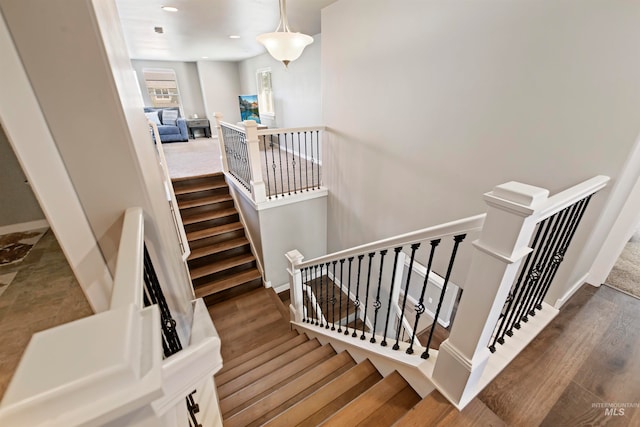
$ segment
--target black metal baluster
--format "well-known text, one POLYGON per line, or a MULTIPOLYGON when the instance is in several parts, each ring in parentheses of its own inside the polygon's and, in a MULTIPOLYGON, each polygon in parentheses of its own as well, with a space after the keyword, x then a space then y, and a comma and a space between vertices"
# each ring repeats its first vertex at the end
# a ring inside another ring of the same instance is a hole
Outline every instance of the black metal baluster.
POLYGON ((361 265, 364 255, 358 255, 358 269, 357 273, 356 294, 356 299, 354 302, 354 310, 355 314, 354 319, 354 325, 353 330, 352 337, 357 337, 357 322, 358 314, 357 312, 360 305, 359 294, 360 281, 361 271, 361 265))
POLYGON ((307 300, 305 297, 305 289, 304 272, 304 268, 300 270, 301 282, 301 294, 302 300, 303 322, 307 323, 308 319, 306 307, 308 306, 306 304, 307 300))
MULTIPOLYGON (((304 145, 305 149, 304 151, 305 153, 304 160, 305 166, 306 190, 309 191, 309 187, 308 166, 308 162, 309 164, 308 157, 307 143, 306 132, 305 135, 305 141, 304 145)), ((302 179, 301 177, 301 181, 302 183, 302 179)), ((299 172, 302 173, 302 172, 303 171, 299 172)))
POLYGON ((338 333, 342 333, 342 294, 343 294, 342 290, 343 286, 343 270, 345 259, 342 259, 338 262, 340 262, 340 278, 339 299, 339 320, 338 333))
POLYGON ((273 181, 274 183, 274 196, 277 200, 279 194, 277 188, 278 188, 277 181, 277 176, 276 172, 277 166, 276 166, 274 150, 273 134, 271 134, 270 137, 270 144, 272 160, 273 181))
POLYGON ((467 234, 465 234, 454 236, 454 245, 447 270, 442 289, 438 304, 436 310, 432 327, 430 331, 428 339, 425 350, 421 356, 423 359, 427 359, 429 356, 429 350, 433 335, 438 322, 439 315, 446 291, 447 287, 453 267, 459 244, 463 241, 467 234))
POLYGON ((365 302, 364 315, 362 329, 362 334, 360 338, 362 340, 366 340, 365 332, 367 315, 370 284, 370 279, 372 263, 372 260, 375 255, 375 251, 368 254, 368 258, 369 257, 366 287, 365 302))
POLYGON ((403 302, 397 327, 396 334, 396 342, 392 348, 398 351, 399 347, 400 334, 403 327, 403 320, 406 307, 406 304, 409 293, 411 275, 413 270, 413 265, 415 258, 415 254, 417 250, 420 246, 420 243, 415 243, 411 245, 411 253, 407 276, 404 293, 403 302))
POLYGON ((318 265, 314 266, 314 277, 312 280, 312 291, 314 296, 315 304, 315 326, 319 326, 320 323, 319 318, 320 309, 318 292, 317 281, 318 265), (315 290, 314 292, 314 288, 315 286, 315 290))
MULTIPOLYGON (((300 190, 302 193, 304 186, 303 188, 302 171, 302 162, 307 160, 302 157, 300 135, 298 132, 298 154, 299 174, 300 190)), ((305 145, 306 143, 306 131, 305 133, 305 145)), ((295 174, 295 168, 294 170, 294 176, 295 174)))
MULTIPOLYGON (((323 274, 323 264, 320 264, 320 275, 319 279, 320 297, 319 301, 320 305, 320 310, 322 310, 323 297, 322 296, 323 289, 322 288, 324 275, 323 274)), ((324 321, 325 317, 323 313, 320 318, 320 327, 324 327, 324 321)))
MULTIPOLYGON (((295 142, 293 138, 293 133, 292 135, 292 142, 291 140, 292 148, 292 171, 294 187, 294 194, 297 194, 297 189, 298 189, 296 181, 296 163, 295 146, 295 142)), ((299 162, 299 157, 298 159, 298 164, 299 162)))
POLYGON ((334 331, 336 330, 335 325, 335 307, 336 299, 335 295, 336 283, 336 267, 337 261, 332 261, 333 269, 332 290, 331 310, 332 312, 332 325, 331 330, 334 331))
POLYGON ((527 314, 528 308, 533 300, 533 296, 537 291, 542 282, 542 278, 546 277, 548 273, 549 263, 558 239, 558 235, 557 230, 566 215, 566 211, 564 210, 551 217, 552 224, 549 239, 546 243, 543 255, 543 259, 539 266, 540 275, 535 282, 535 285, 530 288, 522 305, 517 316, 517 320, 513 327, 520 330, 521 322, 528 322, 527 314))
POLYGON ((537 226, 544 230, 539 245, 535 249, 536 253, 527 274, 525 283, 514 302, 514 307, 507 321, 505 335, 510 337, 513 336, 513 328, 519 329, 520 325, 519 323, 521 312, 529 291, 536 285, 541 275, 541 265, 540 260, 544 255, 548 241, 548 236, 552 226, 552 218, 547 218, 537 226))
POLYGON ((371 344, 376 342, 375 336, 376 332, 378 312, 381 307, 380 296, 382 277, 383 270, 384 258, 388 251, 385 249, 380 251, 380 265, 376 298, 375 302, 374 302, 373 306, 375 310, 374 318, 373 331, 372 336, 370 340, 371 344))
POLYGON ((397 247, 393 249, 395 253, 392 272, 390 290, 386 318, 385 323, 385 327, 381 344, 383 347, 387 346, 387 341, 386 341, 391 310, 392 308, 392 301, 394 290, 399 254, 402 250, 402 247, 397 247))
POLYGON ((146 301, 152 304, 157 304, 159 308, 161 317, 161 324, 164 338, 166 341, 166 346, 162 345, 165 350, 165 358, 180 351, 182 347, 176 329, 176 323, 172 316, 161 287, 154 268, 148 250, 144 244, 143 261, 144 269, 143 269, 145 289, 148 294, 146 301))
POLYGON ((329 274, 330 262, 328 262, 324 265, 326 265, 325 285, 325 289, 326 299, 325 298, 326 305, 325 303, 326 309, 326 324, 325 328, 328 329, 330 328, 329 323, 329 305, 330 301, 329 292, 329 274))
POLYGON ((550 286, 561 263, 580 223, 592 196, 591 195, 573 205, 577 205, 577 207, 572 214, 572 219, 566 234, 564 234, 559 251, 554 256, 553 261, 553 268, 550 276, 544 285, 541 294, 537 297, 535 306, 538 310, 542 310, 542 302, 546 296, 550 286))
MULTIPOLYGON (((286 169, 287 179, 288 190, 288 194, 291 195, 290 181, 289 170, 288 149, 287 138, 287 134, 285 133, 282 135, 284 136, 285 148, 286 169)), ((295 190, 295 174, 294 176, 294 192, 295 190)), ((292 144, 293 142, 293 134, 292 136, 292 144)))
POLYGON ((406 350, 407 354, 413 354, 413 346, 414 344, 420 317, 425 310, 424 303, 424 298, 428 284, 430 272, 431 272, 432 264, 435 253, 436 248, 442 240, 440 239, 437 239, 430 241, 431 248, 429 256, 428 263, 421 293, 418 303, 415 308, 416 314, 414 325, 409 348, 406 350))
POLYGON ((528 316, 535 303, 537 296, 541 293, 545 283, 550 274, 551 268, 561 243, 561 236, 570 216, 569 213, 572 206, 571 206, 564 209, 556 214, 557 218, 556 223, 557 229, 553 230, 553 235, 551 247, 545 258, 544 267, 544 272, 537 284, 538 286, 531 293, 525 305, 523 315, 520 321, 528 322, 528 316))
POLYGON ((531 272, 529 266, 533 267, 533 263, 530 264, 534 252, 538 246, 538 241, 543 229, 543 226, 538 226, 531 246, 532 251, 528 254, 512 292, 511 290, 512 296, 508 301, 506 309, 503 314, 501 323, 494 334, 494 338, 492 344, 488 347, 492 353, 496 350, 495 345, 497 341, 500 345, 504 344, 504 336, 507 329, 503 329, 510 314, 515 307, 514 303, 516 300, 516 295, 520 294, 524 283, 523 280, 526 274, 527 278, 531 272))
POLYGON ((277 138, 279 159, 280 175, 281 179, 282 195, 283 197, 285 192, 284 187, 283 169, 282 166, 282 151, 279 140, 280 140, 280 135, 278 135, 277 138))
POLYGON ((321 162, 319 151, 319 131, 316 131, 316 140, 317 158, 318 163, 317 167, 318 173, 317 187, 319 190, 321 181, 320 176, 320 160, 321 162))
POLYGON ((267 188, 267 194, 269 201, 271 198, 270 179, 269 175, 269 171, 267 157, 267 152, 268 154, 266 143, 266 137, 267 136, 263 135, 260 137, 263 143, 264 151, 265 168, 265 172, 267 180, 266 186, 267 188))
MULTIPOLYGON (((315 160, 314 162, 314 157, 313 144, 311 147, 311 171, 312 187, 315 187, 314 180, 314 166, 315 160)), ((307 187, 307 191, 309 191, 309 187, 307 187)))
POLYGON ((349 335, 348 325, 349 323, 349 316, 350 300, 351 282, 352 266, 352 262, 354 259, 354 257, 349 257, 348 260, 349 261, 348 268, 348 281, 347 304, 346 316, 345 325, 345 329, 344 333, 345 335, 349 335))

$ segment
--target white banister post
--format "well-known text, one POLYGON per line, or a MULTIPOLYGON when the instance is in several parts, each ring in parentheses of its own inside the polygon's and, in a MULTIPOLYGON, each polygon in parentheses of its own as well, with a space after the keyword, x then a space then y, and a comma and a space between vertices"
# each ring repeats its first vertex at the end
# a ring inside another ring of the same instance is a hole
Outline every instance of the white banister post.
POLYGON ((227 174, 229 170, 228 165, 226 154, 225 144, 222 130, 221 126, 221 122, 223 118, 223 114, 217 112, 213 114, 214 118, 216 131, 218 136, 218 140, 220 145, 221 160, 224 174, 227 174))
POLYGON ((548 197, 548 190, 515 182, 511 182, 494 187, 493 191, 485 194, 484 199, 488 206, 486 218, 480 238, 473 243, 475 247, 464 290, 449 338, 441 344, 433 372, 433 380, 443 394, 462 408, 476 395, 478 382, 491 353, 487 346, 522 260, 531 250, 528 246, 536 225, 535 211, 548 197))
POLYGON ((297 322, 302 322, 304 314, 302 288, 302 279, 301 272, 298 266, 304 258, 302 254, 297 250, 293 250, 286 253, 286 257, 289 263, 288 271, 290 279, 289 281, 290 287, 290 298, 291 302, 290 306, 291 320, 297 322))
POLYGON ((257 133, 257 123, 253 120, 246 120, 243 122, 246 132, 246 139, 249 161, 249 165, 251 173, 251 183, 253 199, 255 203, 260 203, 266 201, 266 191, 265 184, 262 177, 262 170, 260 164, 260 158, 259 141, 257 133))

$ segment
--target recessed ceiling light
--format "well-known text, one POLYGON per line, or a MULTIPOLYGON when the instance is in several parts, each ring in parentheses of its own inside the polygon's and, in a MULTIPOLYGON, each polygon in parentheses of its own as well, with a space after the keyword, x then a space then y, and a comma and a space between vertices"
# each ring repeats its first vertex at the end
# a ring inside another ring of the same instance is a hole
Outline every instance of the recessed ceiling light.
POLYGON ((170 6, 162 6, 162 9, 169 12, 177 12, 178 10, 178 8, 170 6))
POLYGON ((202 56, 201 59, 207 59, 210 57, 206 56, 202 56))
POLYGON ((238 35, 230 35, 229 38, 232 39, 238 39, 241 37, 238 35))

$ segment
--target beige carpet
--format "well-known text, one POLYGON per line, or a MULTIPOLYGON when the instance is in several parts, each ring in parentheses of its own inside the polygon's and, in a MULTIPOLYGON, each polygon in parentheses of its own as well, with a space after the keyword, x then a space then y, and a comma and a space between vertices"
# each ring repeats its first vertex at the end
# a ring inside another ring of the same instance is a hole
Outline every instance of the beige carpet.
MULTIPOLYGON (((309 188, 317 187, 321 172, 317 163, 312 165, 310 161, 287 152, 283 149, 278 149, 277 144, 272 151, 270 147, 266 150, 261 146, 261 159, 260 163, 268 196, 284 193, 294 193, 309 188)), ((163 144, 163 148, 169 172, 170 178, 178 178, 222 172, 222 165, 220 157, 220 147, 217 137, 212 138, 198 138, 184 142, 169 143, 163 144)))
POLYGON ((609 275, 605 281, 605 284, 640 298, 640 231, 638 231, 626 245, 622 253, 618 259, 609 275))
POLYGON ((217 137, 211 138, 201 138, 191 139, 187 142, 166 143, 162 145, 167 162, 170 178, 177 178, 202 175, 218 172, 222 172, 222 165, 220 157, 220 148, 217 137))

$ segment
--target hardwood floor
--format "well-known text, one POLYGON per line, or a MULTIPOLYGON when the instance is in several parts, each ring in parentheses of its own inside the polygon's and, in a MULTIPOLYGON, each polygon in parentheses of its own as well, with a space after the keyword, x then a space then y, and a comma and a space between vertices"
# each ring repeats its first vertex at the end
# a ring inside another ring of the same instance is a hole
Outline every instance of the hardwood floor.
MULTIPOLYGON (((434 393, 416 405, 398 425, 428 426, 432 425, 469 426, 507 425, 512 426, 640 426, 640 408, 632 407, 606 412, 605 404, 623 404, 638 405, 640 395, 640 301, 606 286, 598 288, 585 285, 573 297, 549 326, 461 413, 452 408, 439 393, 434 393), (423 406, 428 408, 429 416, 418 412, 423 406)), ((262 352, 259 347, 270 340, 284 341, 292 338, 286 311, 277 310, 265 317, 254 315, 280 301, 274 293, 257 290, 252 300, 240 299, 222 302, 210 308, 210 312, 221 335, 225 365, 223 372, 262 352), (254 332, 242 334, 233 331, 232 325, 256 326, 254 332), (242 356, 248 347, 254 349, 248 355, 242 356)), ((287 295, 279 295, 282 300, 287 300, 287 295)))
POLYGON ((556 318, 478 397, 508 425, 527 426, 575 426, 590 425, 629 426, 640 425, 640 408, 625 408, 624 413, 619 415, 605 414, 605 407, 595 407, 606 403, 639 405, 640 399, 640 301, 606 286, 598 288, 584 285, 565 306, 556 318))

